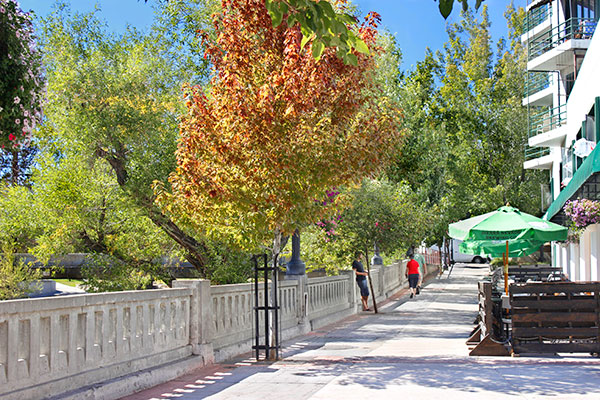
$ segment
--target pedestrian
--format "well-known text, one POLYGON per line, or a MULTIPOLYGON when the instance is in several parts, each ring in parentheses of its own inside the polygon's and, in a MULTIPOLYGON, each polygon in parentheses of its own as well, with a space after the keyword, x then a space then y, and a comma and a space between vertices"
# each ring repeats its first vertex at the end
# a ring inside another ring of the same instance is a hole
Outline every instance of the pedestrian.
POLYGON ((417 287, 419 283, 419 279, 420 275, 419 270, 419 263, 414 259, 414 255, 412 252, 408 254, 410 259, 408 262, 406 267, 405 276, 408 278, 410 291, 411 292, 410 296, 411 300, 417 293, 417 287))
POLYGON ((363 258, 363 253, 358 250, 355 254, 355 258, 352 264, 352 268, 355 272, 356 276, 356 282, 360 290, 362 306, 362 311, 371 311, 368 306, 368 302, 369 292, 367 278, 368 275, 365 271, 363 265, 361 261, 363 258))
POLYGON ((416 289, 416 295, 420 295, 421 288, 425 274, 426 268, 426 263, 425 258, 424 256, 420 254, 416 254, 415 256, 414 254, 414 258, 419 264, 419 280, 416 289))

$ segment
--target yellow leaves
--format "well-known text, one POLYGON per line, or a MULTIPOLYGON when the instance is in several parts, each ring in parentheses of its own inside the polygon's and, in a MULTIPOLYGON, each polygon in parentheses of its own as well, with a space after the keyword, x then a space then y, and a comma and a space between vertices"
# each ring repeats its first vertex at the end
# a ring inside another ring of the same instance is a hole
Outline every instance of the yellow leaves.
POLYGON ((284 113, 284 117, 288 117, 297 115, 296 114, 295 112, 294 105, 292 104, 290 104, 286 109, 284 113))
POLYGON ((395 111, 377 103, 377 96, 365 97, 364 92, 377 93, 371 76, 374 63, 371 55, 359 55, 361 61, 358 67, 347 66, 328 50, 324 51, 318 64, 307 51, 301 52, 300 33, 293 29, 273 29, 263 7, 257 7, 262 0, 249 0, 243 4, 234 3, 236 19, 220 19, 219 47, 206 51, 215 68, 215 78, 206 96, 201 88, 192 88, 186 102, 189 112, 181 124, 181 137, 177 153, 178 167, 170 179, 173 194, 159 197, 170 201, 169 210, 181 210, 192 223, 210 231, 230 235, 236 240, 249 244, 270 236, 268 229, 291 229, 299 224, 309 223, 320 216, 324 209, 314 201, 322 198, 326 190, 358 180, 382 167, 382 154, 390 150, 395 140, 395 111))

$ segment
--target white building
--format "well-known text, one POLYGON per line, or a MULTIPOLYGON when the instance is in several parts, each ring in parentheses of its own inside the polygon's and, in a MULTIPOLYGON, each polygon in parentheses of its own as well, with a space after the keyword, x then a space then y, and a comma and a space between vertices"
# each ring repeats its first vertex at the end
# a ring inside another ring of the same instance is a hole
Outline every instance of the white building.
MULTIPOLYGON (((600 200, 600 150, 594 145, 600 138, 600 34, 595 34, 597 22, 600 16, 600 0, 530 0, 527 9, 525 32, 522 39, 528 50, 526 90, 523 104, 529 108, 529 136, 524 168, 549 170, 550 180, 546 191, 547 201, 544 218, 565 225, 569 224, 562 209, 567 201, 579 198, 600 200)), ((597 280, 600 273, 600 227, 592 224, 584 233, 577 244, 552 244, 552 263, 562 267, 571 280, 597 280)))

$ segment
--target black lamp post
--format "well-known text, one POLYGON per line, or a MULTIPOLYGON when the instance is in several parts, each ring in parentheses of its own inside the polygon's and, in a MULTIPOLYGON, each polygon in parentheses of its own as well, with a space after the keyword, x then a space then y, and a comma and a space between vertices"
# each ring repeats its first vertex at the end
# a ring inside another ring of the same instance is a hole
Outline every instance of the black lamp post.
POLYGON ((292 236, 292 253, 290 261, 287 264, 286 272, 286 276, 295 275, 306 275, 305 267, 305 263, 300 259, 300 234, 297 228, 292 236))

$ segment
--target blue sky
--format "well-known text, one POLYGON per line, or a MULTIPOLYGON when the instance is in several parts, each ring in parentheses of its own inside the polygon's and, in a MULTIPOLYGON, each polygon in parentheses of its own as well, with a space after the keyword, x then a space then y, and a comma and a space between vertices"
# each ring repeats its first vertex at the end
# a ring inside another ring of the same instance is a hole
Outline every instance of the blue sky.
MULTIPOLYGON (((403 69, 407 69, 423 58, 427 47, 433 50, 441 49, 446 39, 445 27, 446 23, 438 11, 438 3, 431 0, 354 0, 364 15, 368 11, 377 11, 382 17, 382 23, 389 31, 395 35, 403 54, 403 69)), ((95 4, 99 4, 102 10, 101 15, 108 23, 110 28, 118 32, 122 32, 128 23, 142 29, 150 24, 153 16, 152 4, 155 0, 149 0, 147 4, 142 0, 71 0, 71 6, 73 10, 88 12, 92 10, 95 4)), ((507 29, 503 14, 510 0, 485 0, 492 24, 492 36, 495 41, 501 36, 506 36, 507 29)), ((41 16, 45 15, 50 12, 54 0, 18 0, 22 8, 27 11, 31 9, 41 16)), ((514 0, 515 6, 525 7, 527 0, 514 0)), ((448 20, 452 21, 458 16, 459 5, 455 5, 456 9, 448 20)))

